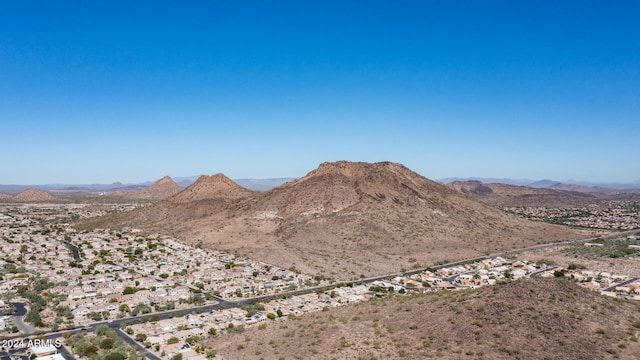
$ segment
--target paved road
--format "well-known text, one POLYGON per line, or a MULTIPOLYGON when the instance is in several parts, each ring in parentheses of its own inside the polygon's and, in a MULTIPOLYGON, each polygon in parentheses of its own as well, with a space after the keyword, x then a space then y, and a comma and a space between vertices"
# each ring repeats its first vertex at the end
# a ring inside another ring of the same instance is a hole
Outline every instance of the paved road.
POLYGON ((533 272, 525 277, 529 278, 533 278, 536 277, 542 273, 547 271, 551 271, 556 269, 559 267, 555 266, 548 266, 547 268, 543 269, 533 272))
POLYGON ((75 260, 80 260, 79 252, 77 246, 67 241, 64 241, 64 244, 73 251, 72 252, 72 253, 75 260))
POLYGON ((71 353, 65 346, 61 346, 63 347, 58 348, 58 352, 67 360, 75 360, 76 358, 71 353))
POLYGON ((640 278, 635 277, 628 280, 617 284, 607 288, 601 290, 604 291, 614 291, 616 287, 623 286, 627 285, 640 279, 640 278))
MULTIPOLYGON (((321 286, 298 290, 272 295, 238 299, 234 301, 227 300, 217 297, 216 303, 179 310, 173 310, 139 316, 93 323, 81 328, 63 331, 71 334, 83 331, 93 331, 97 325, 105 324, 112 328, 130 344, 134 346, 152 360, 162 360, 120 330, 121 325, 125 323, 138 324, 150 320, 152 316, 162 319, 166 319, 183 315, 189 313, 199 313, 208 312, 215 309, 224 309, 242 307, 257 302, 263 302, 283 296, 291 296, 326 291, 335 288, 337 284, 321 286)), ((352 284, 370 283, 381 280, 387 280, 399 275, 410 275, 420 273, 428 269, 437 270, 443 268, 464 265, 500 256, 511 256, 530 251, 577 243, 593 241, 599 238, 606 239, 622 237, 626 235, 638 233, 638 230, 631 230, 598 237, 537 245, 521 249, 464 260, 452 262, 414 270, 400 274, 391 274, 356 280, 340 282, 345 285, 352 284)), ((44 333, 45 339, 60 337, 60 332, 44 333)), ((455 286, 456 274, 447 280, 455 286)), ((20 311, 26 313, 23 304, 18 304, 23 306, 20 311)), ((0 359, 4 360, 4 354, 0 353, 0 359)), ((20 324, 23 321, 20 315, 20 324)), ((33 333, 33 327, 29 333, 33 333)), ((9 337, 15 338, 21 335, 9 337)), ((538 272, 530 275, 535 276, 538 272)), ((20 327, 16 321, 16 326, 20 327)))
POLYGON ((9 304, 14 307, 15 311, 13 316, 14 318, 14 322, 17 328, 23 333, 29 335, 34 333, 35 329, 34 327, 28 324, 23 321, 24 316, 26 315, 28 311, 25 304, 21 303, 14 302, 9 304))
POLYGON ((154 354, 143 346, 138 342, 133 339, 124 332, 119 328, 118 328, 114 330, 116 331, 116 333, 122 338, 130 345, 136 348, 141 353, 149 359, 154 360, 162 360, 160 357, 154 354))

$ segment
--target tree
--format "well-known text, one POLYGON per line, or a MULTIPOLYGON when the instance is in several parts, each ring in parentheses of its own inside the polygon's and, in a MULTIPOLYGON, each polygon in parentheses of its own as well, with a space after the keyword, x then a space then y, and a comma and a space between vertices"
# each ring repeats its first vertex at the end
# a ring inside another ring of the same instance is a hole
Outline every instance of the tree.
POLYGON ((246 315, 247 318, 254 316, 257 312, 257 308, 254 306, 246 306, 242 309, 245 310, 247 312, 246 315))
POLYGON ((82 352, 83 355, 89 357, 96 354, 98 350, 96 346, 92 345, 85 347, 84 350, 82 352))
POLYGON ((130 309, 128 305, 126 304, 121 304, 119 307, 119 311, 125 313, 130 311, 130 309))
POLYGON ((212 327, 208 330, 208 334, 211 336, 216 336, 217 334, 217 329, 212 327))
POLYGON ((267 316, 268 319, 272 320, 276 319, 276 314, 270 313, 268 313, 267 316))
POLYGON ((97 336, 103 336, 107 334, 109 332, 110 328, 105 324, 101 324, 97 326, 96 327, 94 331, 97 336))
POLYGON ((167 340, 167 344, 175 344, 179 342, 179 339, 178 338, 174 336, 175 337, 171 337, 167 340))
POLYGON ((135 339, 140 342, 144 342, 147 338, 147 335, 143 333, 139 333, 135 335, 135 339))
POLYGON ((182 353, 178 353, 172 357, 171 360, 182 360, 182 353))
POLYGON ((124 359, 124 355, 118 352, 115 352, 107 354, 104 359, 107 360, 122 360, 124 359))
POLYGON ((97 312, 92 312, 88 314, 88 315, 91 319, 95 321, 99 321, 102 320, 102 314, 97 312))
POLYGON ((135 287, 131 287, 127 286, 123 291, 123 295, 128 295, 133 294, 140 290, 141 289, 139 289, 135 287))
POLYGON ((196 335, 194 335, 187 337, 185 340, 185 342, 192 346, 196 344, 196 342, 200 340, 200 337, 196 335))
POLYGON ((114 341, 114 340, 110 338, 106 338, 102 340, 101 340, 99 344, 99 347, 102 349, 110 349, 113 347, 114 341))
POLYGON ((284 316, 282 311, 279 309, 277 309, 276 313, 278 317, 282 317, 284 316))

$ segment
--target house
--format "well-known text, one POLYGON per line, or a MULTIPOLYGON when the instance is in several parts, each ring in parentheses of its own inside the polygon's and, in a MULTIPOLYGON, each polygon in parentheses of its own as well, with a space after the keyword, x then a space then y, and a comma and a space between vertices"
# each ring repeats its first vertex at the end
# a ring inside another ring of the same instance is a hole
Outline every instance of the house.
POLYGON ((52 344, 45 344, 47 345, 39 346, 34 346, 30 348, 31 353, 37 357, 37 358, 50 356, 51 355, 57 354, 57 348, 52 344))
POLYGON ((62 354, 56 353, 56 354, 44 356, 34 358, 37 360, 66 360, 62 354))
POLYGON ((473 277, 474 278, 472 274, 461 274, 454 280, 459 284, 467 286, 473 281, 473 277))

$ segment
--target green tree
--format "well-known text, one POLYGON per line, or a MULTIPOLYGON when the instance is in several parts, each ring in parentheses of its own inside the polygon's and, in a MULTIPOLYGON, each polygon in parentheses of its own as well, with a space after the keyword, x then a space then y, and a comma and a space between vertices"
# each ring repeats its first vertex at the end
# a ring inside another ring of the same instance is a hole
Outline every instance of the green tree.
POLYGON ((105 324, 101 324, 97 326, 96 327, 94 331, 97 336, 103 336, 107 335, 110 331, 110 328, 105 324))
POLYGON ((110 349, 112 348, 114 344, 114 340, 110 338, 105 338, 100 341, 99 346, 102 349, 110 349))
POLYGON ((96 354, 97 354, 98 349, 97 347, 93 345, 88 345, 90 346, 85 347, 82 353, 85 356, 90 357, 96 354))
POLYGON ((112 352, 105 356, 104 360, 122 360, 124 359, 124 355, 119 352, 112 352))

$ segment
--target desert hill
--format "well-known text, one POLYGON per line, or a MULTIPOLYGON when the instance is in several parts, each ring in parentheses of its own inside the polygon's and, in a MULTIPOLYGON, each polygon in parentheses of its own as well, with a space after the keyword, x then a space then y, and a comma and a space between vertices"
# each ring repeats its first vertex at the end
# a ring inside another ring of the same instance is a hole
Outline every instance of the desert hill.
POLYGON ((19 193, 12 197, 12 201, 19 202, 37 202, 52 201, 56 201, 57 199, 56 197, 42 190, 37 189, 33 188, 29 188, 19 193))
POLYGON ((599 203, 602 199, 598 194, 579 191, 570 190, 562 188, 558 185, 558 189, 552 188, 538 188, 526 186, 521 186, 497 183, 490 183, 486 184, 478 181, 456 181, 446 184, 451 188, 487 203, 500 206, 522 206, 545 207, 580 207, 593 205, 599 203))
POLYGON ((13 196, 8 194, 2 193, 0 193, 0 201, 9 201, 13 199, 13 196))
POLYGON ((388 162, 370 164, 341 161, 333 163, 324 163, 304 177, 264 192, 253 192, 240 187, 221 174, 202 178, 187 189, 165 200, 129 213, 89 220, 77 225, 82 228, 99 227, 119 228, 125 226, 141 227, 147 231, 168 233, 188 242, 238 252, 263 261, 341 279, 394 272, 443 260, 461 259, 541 243, 580 237, 575 231, 547 224, 528 221, 508 214, 415 173, 402 165, 388 162))
POLYGON ((293 320, 267 322, 264 328, 253 327, 241 334, 225 334, 202 341, 206 348, 216 349, 219 356, 231 359, 254 358, 256 354, 265 359, 324 359, 329 358, 346 359, 541 359, 570 360, 605 359, 636 359, 640 349, 640 314, 638 305, 606 297, 580 287, 568 280, 554 279, 531 279, 472 290, 449 292, 442 291, 423 295, 394 296, 303 315, 293 320))
POLYGON ((171 202, 176 203, 184 203, 215 199, 221 198, 234 199, 250 196, 253 192, 238 185, 223 174, 219 173, 211 176, 204 175, 200 176, 195 182, 184 190, 167 199, 171 202))
POLYGON ((117 195, 125 197, 129 199, 149 200, 154 201, 165 199, 176 194, 183 189, 167 175, 155 182, 145 189, 132 191, 123 193, 118 191, 117 195))

